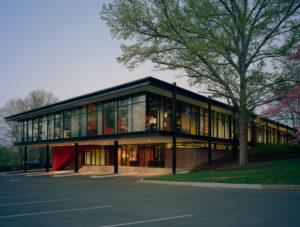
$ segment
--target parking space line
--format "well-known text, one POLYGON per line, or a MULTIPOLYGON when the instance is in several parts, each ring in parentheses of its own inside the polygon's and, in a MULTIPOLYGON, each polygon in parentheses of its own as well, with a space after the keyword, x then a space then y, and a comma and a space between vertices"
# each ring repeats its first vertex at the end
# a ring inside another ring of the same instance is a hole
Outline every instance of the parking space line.
POLYGON ((30 195, 15 196, 1 196, 0 199, 16 198, 29 197, 36 196, 33 194, 28 194, 30 195))
POLYGON ((81 208, 70 209, 62 210, 55 210, 49 211, 37 212, 31 213, 17 214, 2 216, 0 216, 0 219, 11 218, 17 217, 30 216, 46 214, 62 213, 67 212, 80 211, 89 210, 100 209, 114 207, 114 205, 108 205, 104 206, 89 207, 81 208))
POLYGON ((25 205, 34 204, 47 203, 56 202, 65 201, 69 199, 57 199, 55 200, 50 200, 36 201, 28 202, 12 203, 8 203, 0 204, 0 207, 10 206, 17 205, 25 205))
POLYGON ((98 179, 99 178, 107 178, 118 177, 127 176, 139 174, 136 172, 131 172, 131 173, 115 174, 99 175, 94 175, 88 178, 98 179))
POLYGON ((99 226, 102 227, 109 227, 120 226, 133 225, 145 223, 161 221, 169 220, 174 219, 184 218, 188 217, 192 217, 194 215, 192 214, 188 214, 186 215, 176 216, 163 218, 155 219, 146 220, 142 221, 139 221, 127 223, 115 224, 111 225, 99 226))

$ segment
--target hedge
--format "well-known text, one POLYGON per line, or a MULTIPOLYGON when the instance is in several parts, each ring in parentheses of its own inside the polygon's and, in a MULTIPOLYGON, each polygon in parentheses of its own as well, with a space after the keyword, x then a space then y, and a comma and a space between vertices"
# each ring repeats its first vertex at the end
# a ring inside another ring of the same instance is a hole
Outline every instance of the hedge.
POLYGON ((287 156, 296 153, 300 153, 300 144, 260 144, 248 152, 248 155, 249 159, 266 158, 273 158, 287 156))

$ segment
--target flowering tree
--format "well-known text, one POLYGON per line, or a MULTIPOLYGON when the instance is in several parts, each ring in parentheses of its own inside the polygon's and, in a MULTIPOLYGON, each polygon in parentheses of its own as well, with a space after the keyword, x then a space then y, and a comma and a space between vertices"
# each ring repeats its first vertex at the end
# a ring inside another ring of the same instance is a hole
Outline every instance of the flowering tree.
MULTIPOLYGON (((284 122, 288 122, 292 123, 293 127, 298 129, 296 133, 295 132, 295 137, 296 141, 300 141, 300 88, 299 81, 296 81, 296 86, 291 89, 287 92, 282 93, 282 99, 276 105, 269 108, 264 111, 260 114, 259 118, 271 118, 275 120, 284 122)), ((299 43, 296 53, 289 56, 287 60, 300 60, 300 45, 299 43)))

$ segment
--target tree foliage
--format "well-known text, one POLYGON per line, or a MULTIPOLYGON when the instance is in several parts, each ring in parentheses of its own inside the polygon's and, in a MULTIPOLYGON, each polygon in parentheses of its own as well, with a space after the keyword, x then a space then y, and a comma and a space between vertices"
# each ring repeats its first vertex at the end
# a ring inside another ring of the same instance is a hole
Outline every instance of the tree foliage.
POLYGON ((293 127, 299 129, 295 134, 295 141, 300 141, 300 82, 299 78, 300 74, 300 45, 299 43, 296 53, 292 54, 288 57, 288 60, 293 62, 296 67, 294 72, 295 76, 295 81, 289 85, 293 87, 284 92, 280 95, 280 99, 277 104, 271 106, 262 112, 259 116, 259 118, 271 118, 274 120, 284 123, 291 123, 293 127))
POLYGON ((282 70, 286 59, 283 58, 299 38, 300 34, 300 2, 296 0, 254 0, 250 1, 226 0, 130 0, 126 1, 116 0, 112 3, 102 7, 101 15, 110 28, 112 36, 117 39, 128 40, 127 44, 121 45, 122 54, 117 60, 131 69, 148 60, 154 63, 157 68, 163 70, 182 70, 192 84, 205 84, 209 92, 215 97, 222 97, 227 99, 239 116, 240 133, 240 165, 247 164, 247 128, 249 113, 254 112, 256 107, 275 101, 269 94, 282 83, 291 79, 291 74, 282 70))

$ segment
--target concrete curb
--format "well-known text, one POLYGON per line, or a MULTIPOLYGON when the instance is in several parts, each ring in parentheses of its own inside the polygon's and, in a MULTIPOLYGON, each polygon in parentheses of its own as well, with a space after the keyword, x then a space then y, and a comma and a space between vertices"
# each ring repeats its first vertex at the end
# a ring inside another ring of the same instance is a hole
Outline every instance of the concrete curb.
POLYGON ((206 188, 219 188, 240 189, 254 189, 259 190, 263 189, 280 190, 300 190, 300 185, 273 185, 253 184, 240 184, 220 183, 215 183, 191 182, 187 182, 167 181, 145 180, 143 178, 140 179, 136 182, 142 183, 159 184, 175 186, 188 186, 206 188))

